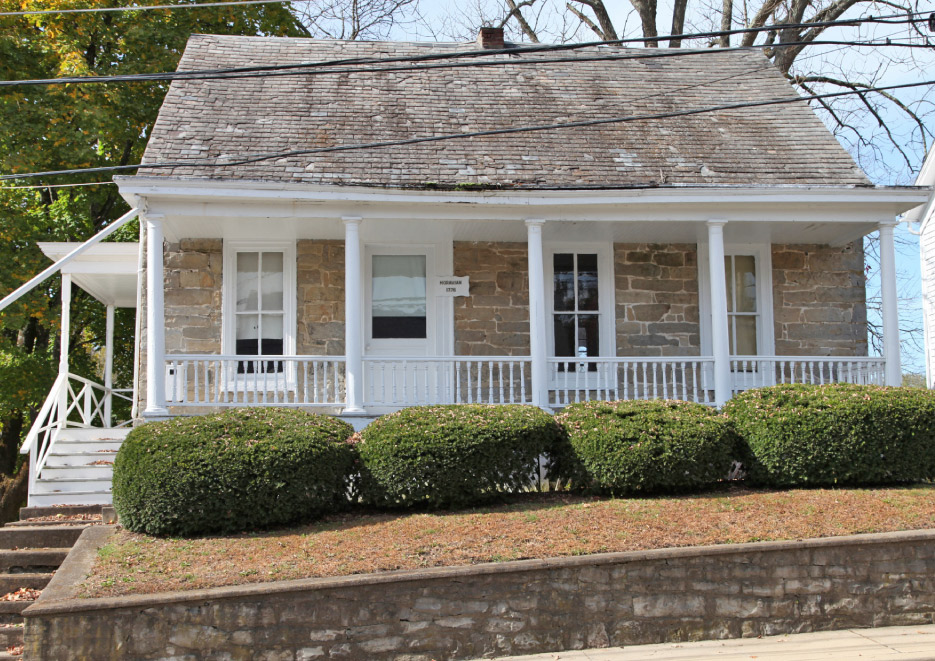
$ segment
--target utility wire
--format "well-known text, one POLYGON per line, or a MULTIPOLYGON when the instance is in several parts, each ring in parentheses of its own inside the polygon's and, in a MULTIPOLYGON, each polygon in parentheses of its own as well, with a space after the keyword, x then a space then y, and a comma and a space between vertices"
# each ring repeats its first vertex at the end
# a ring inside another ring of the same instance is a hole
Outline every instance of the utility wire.
POLYGON ((287 65, 274 65, 274 69, 254 71, 211 73, 199 71, 195 72, 177 72, 154 74, 134 74, 107 76, 90 76, 0 81, 0 87, 41 86, 72 84, 98 84, 128 82, 155 82, 181 80, 213 80, 267 78, 290 76, 313 76, 347 74, 369 74, 411 72, 445 69, 514 66, 580 62, 594 62, 657 59, 712 55, 728 52, 748 51, 757 52, 765 48, 829 45, 856 47, 898 47, 931 49, 933 46, 890 41, 870 42, 831 40, 789 42, 778 45, 724 48, 658 50, 646 48, 644 52, 621 55, 581 55, 566 57, 447 62, 431 64, 387 66, 363 68, 312 68, 309 64, 287 65))
POLYGON ((738 109, 790 104, 805 101, 856 95, 864 95, 868 93, 935 85, 935 79, 922 82, 865 88, 860 90, 845 91, 722 105, 688 110, 580 121, 506 128, 465 133, 449 134, 308 149, 262 154, 227 161, 195 159, 160 163, 70 169, 6 175, 0 176, 0 181, 34 178, 38 177, 147 169, 160 169, 190 167, 228 167, 244 165, 268 160, 326 153, 367 150, 502 135, 586 127, 682 117, 738 109))
MULTIPOLYGON (((921 12, 808 23, 787 24, 651 38, 634 38, 566 44, 514 47, 499 49, 487 49, 384 58, 365 57, 279 65, 263 65, 244 67, 104 76, 82 76, 42 79, 0 81, 0 86, 38 85, 150 81, 247 77, 232 74, 284 71, 307 73, 311 70, 339 67, 409 63, 469 58, 486 58, 498 55, 516 55, 574 50, 592 47, 643 42, 653 40, 659 41, 672 38, 687 40, 691 39, 802 28, 860 25, 864 23, 907 24, 919 21, 910 17, 921 12)), ((753 49, 816 45, 845 45, 879 47, 884 46, 929 47, 924 45, 887 42, 829 41, 812 40, 746 47, 753 49)), ((601 56, 607 59, 637 59, 686 56, 725 50, 708 48, 704 49, 667 49, 650 53, 615 56, 601 56)), ((366 73, 372 71, 403 71, 437 67, 422 66, 409 68, 347 69, 334 70, 335 73, 366 73)), ((512 58, 508 60, 495 60, 493 66, 530 62, 535 63, 543 60, 521 60, 512 58)), ((487 63, 470 62, 461 66, 479 66, 487 63)))
POLYGON ((116 183, 112 181, 102 181, 100 182, 76 183, 67 184, 41 185, 9 186, 0 187, 0 192, 10 190, 25 190, 36 189, 40 190, 45 189, 72 187, 107 185, 112 185, 116 183))
POLYGON ((245 0, 241 1, 212 2, 189 4, 155 5, 130 6, 101 8, 69 9, 39 10, 0 12, 0 17, 58 14, 73 14, 140 11, 151 10, 164 10, 189 9, 203 7, 216 7, 242 5, 271 4, 287 4, 301 0, 245 0))

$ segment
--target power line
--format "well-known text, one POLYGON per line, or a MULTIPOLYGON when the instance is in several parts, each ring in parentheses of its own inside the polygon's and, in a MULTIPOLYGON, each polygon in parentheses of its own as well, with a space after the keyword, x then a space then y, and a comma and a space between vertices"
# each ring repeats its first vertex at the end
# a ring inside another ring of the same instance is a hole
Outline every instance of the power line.
POLYGON ((273 4, 289 4, 290 2, 303 0, 245 0, 241 1, 215 2, 188 4, 130 6, 102 8, 66 9, 1 12, 0 17, 58 14, 75 14, 156 10, 190 9, 204 7, 216 7, 240 5, 273 4))
POLYGON ((79 187, 88 186, 109 185, 113 185, 116 183, 112 181, 103 181, 101 182, 75 183, 68 184, 40 185, 12 186, 8 186, 0 187, 0 192, 11 190, 49 189, 52 188, 79 187))
MULTIPOLYGON (((919 22, 911 17, 921 12, 810 23, 782 24, 762 27, 648 38, 630 38, 617 40, 462 51, 386 58, 365 57, 279 65, 261 65, 244 67, 104 76, 82 76, 42 79, 0 81, 0 86, 11 86, 125 82, 254 77, 239 74, 253 74, 268 72, 310 73, 314 69, 326 69, 332 67, 351 67, 472 58, 486 58, 498 55, 516 55, 575 50, 585 48, 678 38, 683 40, 789 29, 859 25, 868 22, 890 24, 906 24, 919 22)), ((403 71, 460 66, 502 66, 506 64, 535 63, 544 61, 511 59, 490 62, 471 62, 460 65, 380 68, 374 69, 335 69, 332 73, 358 73, 403 71)), ((753 49, 819 45, 880 46, 929 47, 917 44, 882 42, 831 41, 808 40, 747 47, 753 49)), ((641 54, 599 56, 603 59, 642 59, 685 56, 725 50, 708 48, 704 49, 672 49, 641 54)))
POLYGON ((922 82, 865 88, 857 90, 730 104, 688 110, 551 124, 494 129, 467 133, 450 134, 308 149, 255 155, 228 161, 188 160, 160 163, 71 169, 7 175, 0 176, 0 181, 33 178, 37 177, 146 169, 163 169, 185 167, 228 167, 244 165, 274 159, 338 152, 355 151, 502 135, 586 127, 689 116, 738 109, 790 104, 803 101, 815 100, 935 85, 935 79, 922 82))

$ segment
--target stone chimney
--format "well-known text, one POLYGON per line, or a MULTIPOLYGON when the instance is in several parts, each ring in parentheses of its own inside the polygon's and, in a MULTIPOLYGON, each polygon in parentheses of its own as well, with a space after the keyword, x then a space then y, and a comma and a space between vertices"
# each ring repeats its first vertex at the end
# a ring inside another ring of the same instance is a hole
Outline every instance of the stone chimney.
POLYGON ((503 28, 485 27, 481 27, 478 34, 477 43, 482 49, 504 49, 504 32, 503 28))

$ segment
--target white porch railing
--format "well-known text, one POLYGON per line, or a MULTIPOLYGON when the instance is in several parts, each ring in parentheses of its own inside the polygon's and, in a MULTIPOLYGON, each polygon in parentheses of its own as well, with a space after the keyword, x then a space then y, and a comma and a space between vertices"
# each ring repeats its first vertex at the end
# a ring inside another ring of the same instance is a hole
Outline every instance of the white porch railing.
POLYGON ((661 399, 676 399, 707 404, 714 404, 713 387, 704 372, 713 368, 713 359, 709 357, 590 357, 585 358, 549 358, 549 405, 561 407, 574 402, 594 400, 661 399))
POLYGON ((782 384, 810 384, 845 383, 869 385, 883 385, 885 378, 885 359, 876 357, 788 357, 738 356, 731 359, 731 369, 733 377, 732 389, 734 393, 753 388, 782 384))
POLYGON ((166 404, 173 407, 288 406, 343 406, 345 401, 345 358, 341 356, 257 356, 209 355, 168 355, 166 359, 166 404))
POLYGON ((503 356, 477 357, 454 356, 444 357, 364 357, 365 381, 364 407, 398 407, 431 404, 477 403, 482 404, 530 404, 532 400, 530 358, 526 356, 517 357, 503 356))
MULTIPOLYGON (((46 463, 48 456, 58 438, 57 431, 66 428, 108 428, 113 426, 109 416, 111 398, 115 396, 131 402, 130 389, 116 389, 110 390, 99 384, 74 374, 60 374, 56 379, 19 452, 30 455, 30 484, 32 489, 46 463)), ((128 419, 115 426, 122 427, 131 423, 128 419)))

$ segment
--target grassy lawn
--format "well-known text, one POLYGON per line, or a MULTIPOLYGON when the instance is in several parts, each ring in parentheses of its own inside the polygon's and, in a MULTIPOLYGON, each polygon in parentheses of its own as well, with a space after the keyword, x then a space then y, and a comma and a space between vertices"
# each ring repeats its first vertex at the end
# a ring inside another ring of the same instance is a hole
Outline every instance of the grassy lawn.
POLYGON ((935 484, 908 488, 759 491, 735 488, 697 496, 618 499, 549 494, 520 497, 502 505, 450 513, 359 513, 330 517, 314 524, 248 534, 190 539, 161 539, 120 530, 112 542, 100 550, 96 566, 84 586, 81 596, 92 597, 150 593, 310 577, 335 576, 393 570, 672 547, 833 536, 860 533, 935 528, 935 484))

